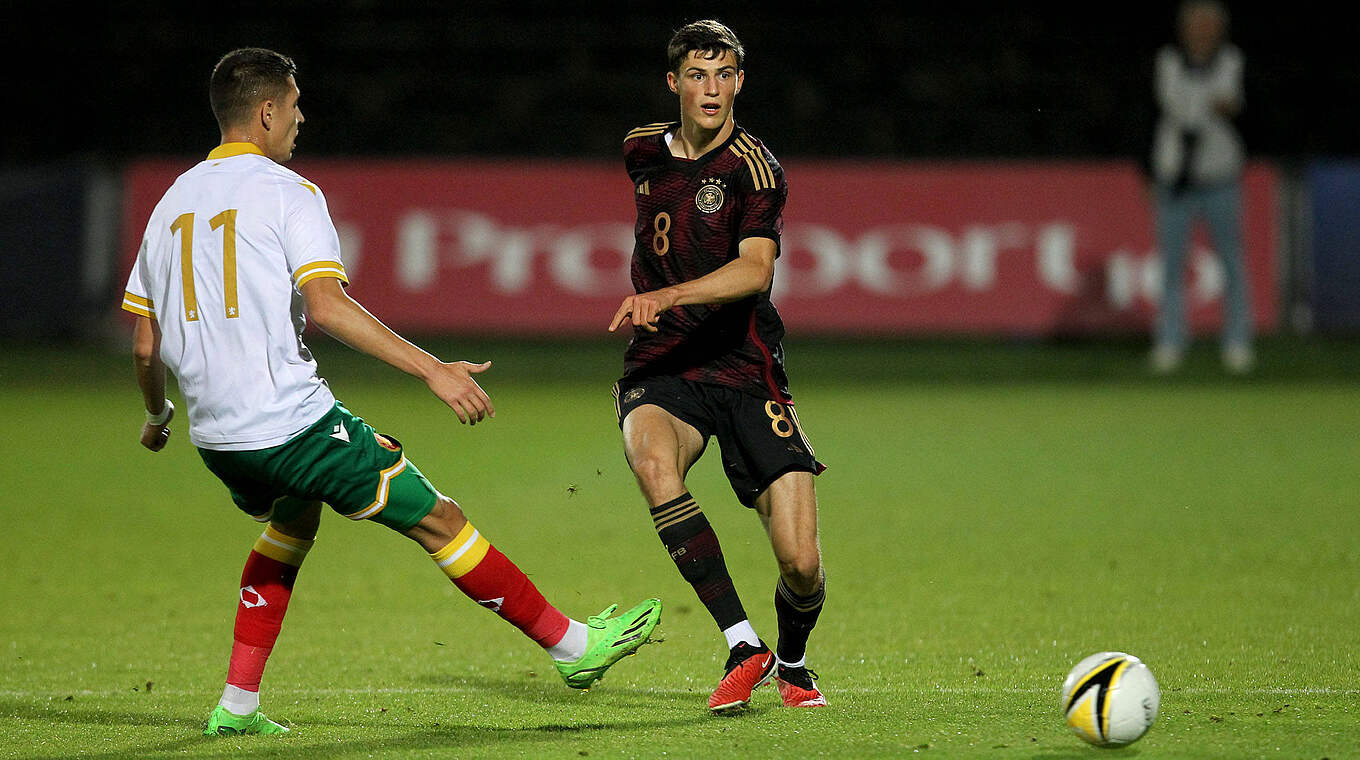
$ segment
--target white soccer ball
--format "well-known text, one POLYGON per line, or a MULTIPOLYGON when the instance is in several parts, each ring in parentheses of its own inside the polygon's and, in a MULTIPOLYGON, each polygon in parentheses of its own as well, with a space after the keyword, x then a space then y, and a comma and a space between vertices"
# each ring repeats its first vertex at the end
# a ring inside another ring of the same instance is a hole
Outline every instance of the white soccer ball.
POLYGON ((1100 747, 1118 747, 1130 744, 1144 735, 1157 718, 1160 700, 1159 687, 1149 668, 1137 657, 1121 652, 1101 652, 1082 659, 1067 675, 1062 685, 1062 707, 1068 726, 1083 740, 1100 747))

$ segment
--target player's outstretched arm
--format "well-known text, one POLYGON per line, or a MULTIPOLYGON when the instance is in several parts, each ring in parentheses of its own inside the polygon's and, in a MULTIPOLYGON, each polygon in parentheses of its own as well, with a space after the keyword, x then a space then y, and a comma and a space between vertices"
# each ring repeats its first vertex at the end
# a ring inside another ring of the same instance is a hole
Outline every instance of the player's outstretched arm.
POLYGON ((701 277, 661 289, 629 296, 623 300, 608 328, 613 333, 626 319, 647 331, 656 332, 660 315, 672 307, 693 304, 713 304, 737 301, 768 290, 772 283, 776 244, 771 238, 746 238, 739 244, 739 257, 701 277))
POLYGON ((323 331, 353 348, 424 380, 431 391, 451 408, 462 423, 475 424, 495 415, 494 408, 488 396, 472 376, 489 368, 491 363, 444 362, 403 338, 384 324, 346 293, 340 281, 333 278, 318 278, 306 282, 301 289, 309 317, 323 331))
POLYGON ((166 369, 159 354, 161 336, 158 323, 149 317, 137 316, 134 328, 133 351, 137 382, 142 393, 148 417, 141 430, 140 443, 154 453, 164 448, 170 436, 169 424, 175 410, 165 395, 166 381, 166 369))

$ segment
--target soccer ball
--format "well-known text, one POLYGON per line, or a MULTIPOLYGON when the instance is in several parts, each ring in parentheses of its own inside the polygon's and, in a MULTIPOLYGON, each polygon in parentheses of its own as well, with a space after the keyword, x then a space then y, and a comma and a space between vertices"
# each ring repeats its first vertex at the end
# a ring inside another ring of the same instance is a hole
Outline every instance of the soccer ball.
POLYGON ((1062 707, 1068 726, 1083 740, 1100 747, 1119 747, 1132 743, 1144 735, 1158 715, 1160 696, 1159 687, 1149 668, 1137 657, 1121 652, 1101 652, 1082 659, 1067 675, 1062 686, 1062 707))

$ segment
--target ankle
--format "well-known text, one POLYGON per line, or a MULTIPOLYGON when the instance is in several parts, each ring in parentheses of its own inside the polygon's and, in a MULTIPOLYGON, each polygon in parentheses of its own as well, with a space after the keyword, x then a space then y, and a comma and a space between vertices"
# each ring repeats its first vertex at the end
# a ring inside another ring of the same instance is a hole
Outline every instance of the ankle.
POLYGON ((226 684, 222 697, 219 703, 221 707, 234 715, 242 717, 249 716, 258 710, 260 704, 258 691, 252 691, 230 684, 226 684))

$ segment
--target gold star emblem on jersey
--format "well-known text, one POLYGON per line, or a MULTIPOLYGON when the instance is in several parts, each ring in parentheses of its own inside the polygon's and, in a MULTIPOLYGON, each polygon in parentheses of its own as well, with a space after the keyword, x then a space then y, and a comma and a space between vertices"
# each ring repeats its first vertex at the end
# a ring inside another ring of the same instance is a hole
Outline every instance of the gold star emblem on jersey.
POLYGON ((721 208, 725 197, 724 192, 725 184, 720 178, 705 178, 695 198, 696 207, 703 213, 713 213, 721 208))

